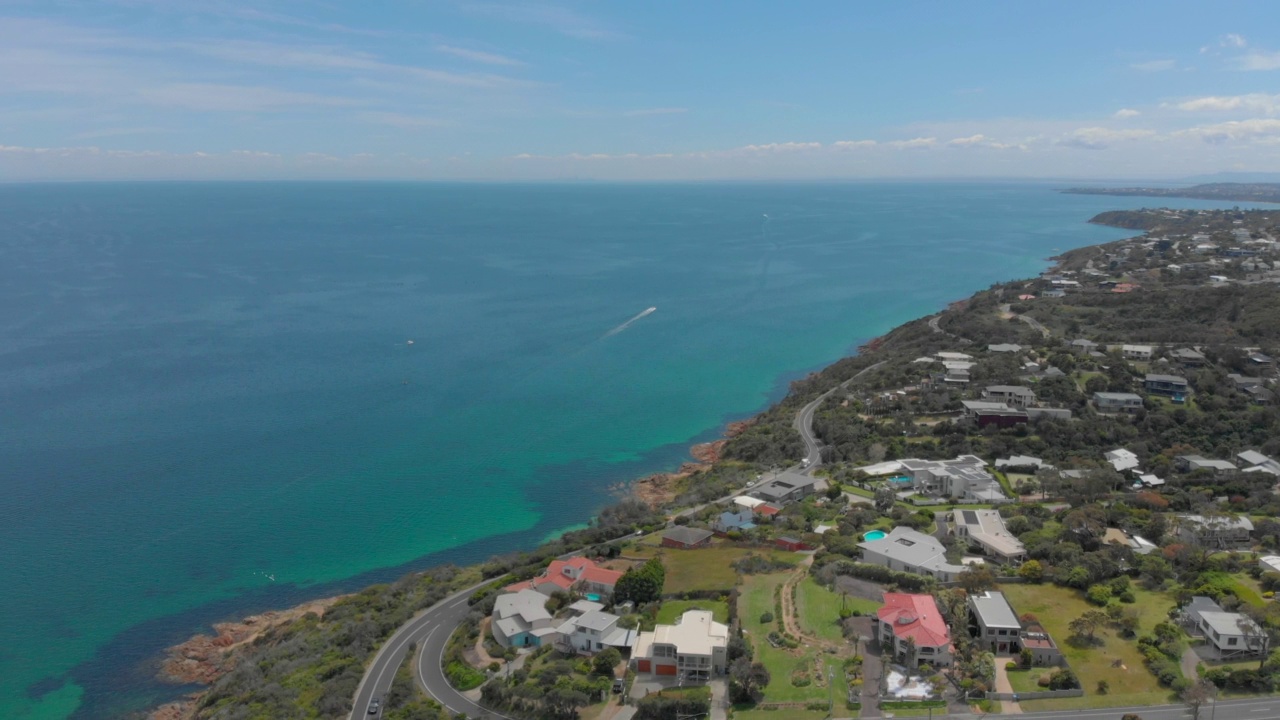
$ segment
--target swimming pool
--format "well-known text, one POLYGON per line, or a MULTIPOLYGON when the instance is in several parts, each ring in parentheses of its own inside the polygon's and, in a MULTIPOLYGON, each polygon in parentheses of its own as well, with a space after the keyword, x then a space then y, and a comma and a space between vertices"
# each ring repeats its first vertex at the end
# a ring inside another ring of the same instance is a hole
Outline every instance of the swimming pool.
POLYGON ((896 476, 889 478, 889 482, 893 483, 904 484, 912 483, 913 481, 910 476, 896 476))
POLYGON ((873 530, 864 534, 864 540, 869 541, 879 540, 884 538, 888 535, 883 531, 879 530, 873 530))
POLYGON ((601 598, 600 594, 588 593, 584 595, 588 601, 595 602, 599 602, 601 598))

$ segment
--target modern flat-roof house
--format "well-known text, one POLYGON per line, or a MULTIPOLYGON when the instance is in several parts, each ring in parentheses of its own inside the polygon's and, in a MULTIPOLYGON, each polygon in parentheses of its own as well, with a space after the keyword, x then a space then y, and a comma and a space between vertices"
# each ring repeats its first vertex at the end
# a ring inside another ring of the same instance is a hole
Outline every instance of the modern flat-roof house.
POLYGON ((1270 369, 1273 365, 1273 360, 1271 357, 1259 352, 1253 352, 1248 355, 1247 359, 1253 367, 1270 369))
POLYGON ((1175 466, 1182 472, 1193 472, 1199 470, 1207 470, 1217 473, 1233 472, 1238 470, 1237 466, 1226 460, 1207 459, 1199 455, 1183 455, 1175 457, 1175 466))
POLYGON ((912 459, 898 460, 904 470, 912 479, 914 490, 926 495, 967 500, 974 502, 1006 502, 1010 500, 1003 493, 994 477, 986 471, 984 460, 972 455, 963 455, 954 459, 941 461, 912 459))
POLYGON ((997 469, 1010 468, 1033 468, 1037 469, 1046 468, 1051 469, 1055 467, 1052 464, 1046 463, 1040 458, 1022 455, 1013 455, 1007 458, 1000 458, 996 460, 994 464, 997 469))
POLYGON ((972 360, 973 356, 968 354, 957 352, 944 351, 936 353, 935 356, 939 361, 959 361, 972 360))
POLYGON ((968 568, 963 565, 949 563, 946 558, 946 549, 938 539, 904 526, 896 527, 884 538, 859 543, 863 562, 884 566, 891 570, 927 576, 946 582, 954 581, 968 568))
POLYGON ((627 650, 634 646, 639 634, 637 630, 617 627, 620 617, 600 610, 591 610, 564 621, 556 628, 557 636, 555 645, 558 649, 583 654, 593 654, 610 647, 627 650))
POLYGON ((1137 455, 1125 448, 1121 448, 1104 453, 1104 458, 1116 471, 1121 473, 1138 468, 1140 463, 1137 455))
POLYGON ((1249 517, 1188 515, 1177 515, 1177 534, 1183 542, 1213 549, 1228 549, 1252 546, 1251 532, 1255 529, 1249 517))
POLYGON ((547 596, 532 589, 523 589, 517 592, 500 595, 496 598, 492 615, 492 629, 495 640, 504 647, 539 647, 545 639, 555 638, 556 632, 551 615, 546 609, 547 596))
POLYGON ((1010 406, 1024 408, 1034 403, 1036 399, 1035 392, 1026 386, 994 385, 985 387, 982 393, 983 399, 1004 403, 1010 406))
POLYGON ((707 529, 684 526, 676 526, 665 531, 662 536, 661 546, 679 549, 692 549, 709 546, 713 532, 707 529))
POLYGON ((980 547, 984 555, 1001 562, 1020 562, 1026 558, 1026 550, 1022 542, 1009 533, 998 511, 987 509, 970 510, 966 509, 954 509, 952 513, 953 532, 959 537, 966 538, 970 544, 980 547))
POLYGON ((1237 390, 1244 391, 1251 387, 1263 386, 1263 379, 1259 377, 1246 376, 1236 373, 1229 373, 1227 376, 1237 390))
POLYGON ((1070 346, 1073 352, 1084 354, 1088 354, 1098 350, 1099 344, 1090 340, 1081 338, 1071 341, 1070 346))
POLYGON ((726 672, 729 631, 726 625, 715 622, 712 611, 688 610, 680 617, 675 625, 657 625, 653 631, 640 633, 633 650, 631 664, 637 672, 676 677, 689 682, 703 682, 726 672))
POLYGON ((1143 361, 1152 359, 1154 350, 1152 346, 1146 345, 1121 345, 1121 356, 1128 360, 1134 360, 1143 361))
POLYGON ((1032 666, 1065 666, 1065 658, 1053 639, 1041 624, 1037 622, 1028 622, 1020 636, 1020 642, 1023 648, 1032 651, 1032 666))
POLYGON ((1011 407, 1002 402, 996 402, 965 400, 962 403, 964 417, 975 419, 979 427, 985 427, 989 425, 996 425, 1000 427, 1008 427, 1029 422, 1030 416, 1026 410, 1011 407))
POLYGON ((1093 402, 1098 411, 1102 413, 1135 413, 1143 408, 1143 398, 1137 394, 1120 392, 1094 392, 1093 397, 1093 402))
POLYGON ((785 470, 772 479, 750 490, 750 494, 774 505, 780 505, 799 500, 822 491, 826 489, 826 483, 823 479, 785 470))
POLYGON ((988 345, 988 351, 994 353, 1018 353, 1023 349, 1021 345, 1004 343, 1002 344, 992 344, 988 345))
POLYGON ((1011 655, 1020 652, 1020 638, 1022 627, 1015 613, 1002 593, 997 591, 987 591, 980 594, 970 595, 967 602, 974 636, 982 647, 999 655, 1011 655))
POLYGON ((1159 374, 1146 374, 1144 382, 1144 388, 1149 393, 1169 398, 1177 403, 1184 402, 1188 393, 1188 384, 1186 379, 1179 376, 1159 374))
POLYGON ((528 580, 514 583, 504 588, 504 592, 513 593, 527 589, 535 590, 547 596, 559 591, 567 592, 571 590, 607 597, 612 595, 614 587, 623 574, 622 572, 605 568, 584 557, 577 556, 564 560, 553 560, 541 574, 528 580))
POLYGON ((1189 631, 1203 636, 1206 642, 1206 648, 1218 659, 1254 657, 1265 655, 1269 648, 1269 637, 1251 618, 1240 613, 1226 612, 1212 599, 1204 596, 1194 596, 1191 602, 1182 611, 1183 622, 1189 631))
POLYGON ((883 652, 887 652, 899 663, 915 665, 927 663, 935 667, 949 665, 951 661, 952 643, 948 627, 932 596, 918 594, 884 593, 884 604, 877 612, 876 637, 883 652), (914 659, 908 658, 909 640, 914 642, 914 659))

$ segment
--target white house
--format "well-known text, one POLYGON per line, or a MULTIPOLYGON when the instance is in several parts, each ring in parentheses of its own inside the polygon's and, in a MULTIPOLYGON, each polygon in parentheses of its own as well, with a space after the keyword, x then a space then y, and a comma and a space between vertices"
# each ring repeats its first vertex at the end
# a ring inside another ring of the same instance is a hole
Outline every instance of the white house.
POLYGON ((932 577, 945 582, 955 581, 968 567, 949 563, 946 558, 946 549, 938 539, 904 526, 895 527, 885 538, 859 543, 863 562, 880 565, 895 571, 904 572, 932 577))
POLYGON ((1121 345, 1122 356, 1126 359, 1131 360, 1144 361, 1152 359, 1154 350, 1152 346, 1146 345, 1121 345))
POLYGON ((1003 562, 1020 562, 1026 558, 1026 549, 1022 542, 1008 531, 998 511, 989 509, 954 509, 952 513, 953 532, 958 536, 966 539, 982 548, 983 554, 1003 562))
POLYGON ((1007 503, 1008 499, 1003 493, 994 477, 986 471, 984 460, 972 455, 963 455, 953 459, 940 461, 915 459, 898 460, 904 471, 912 478, 914 490, 926 495, 967 500, 973 502, 1007 503))
POLYGON ((1124 472, 1138 468, 1139 464, 1139 459, 1134 453, 1124 448, 1114 450, 1104 453, 1104 457, 1109 464, 1118 472, 1124 472))
POLYGON ((551 615, 546 609, 547 596, 533 589, 523 589, 517 592, 500 595, 496 598, 492 615, 492 629, 495 640, 504 647, 539 647, 544 641, 553 639, 556 633, 551 615))
POLYGON ((557 627, 557 646, 570 651, 585 654, 594 654, 611 646, 622 650, 629 649, 637 642, 638 631, 618 627, 619 617, 597 609, 589 611, 565 621, 557 627))
POLYGON ((676 677, 688 682, 704 682, 716 675, 723 675, 727 669, 727 648, 729 632, 727 625, 715 622, 711 611, 689 610, 683 614, 675 625, 657 625, 653 631, 640 633, 634 647, 631 663, 637 672, 676 677))

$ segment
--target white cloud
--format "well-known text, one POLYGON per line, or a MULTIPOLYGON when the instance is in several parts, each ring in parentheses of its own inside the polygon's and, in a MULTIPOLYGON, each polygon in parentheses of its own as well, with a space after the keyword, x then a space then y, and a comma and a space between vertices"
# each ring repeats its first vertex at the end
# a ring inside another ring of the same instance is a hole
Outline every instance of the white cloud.
POLYGON ((949 147, 960 148, 987 148, 1000 150, 1013 149, 1027 150, 1026 144, 1015 144, 999 142, 992 139, 982 134, 975 134, 967 137, 959 137, 951 140, 946 143, 949 147))
POLYGON ((1123 108, 1114 113, 1113 117, 1119 119, 1126 119, 1136 117, 1142 114, 1137 110, 1127 108, 1123 108))
POLYGON ((1280 52, 1254 51, 1235 59, 1237 69, 1245 71, 1270 71, 1280 69, 1280 52))
POLYGON ((925 149, 934 147, 937 143, 936 137, 918 137, 907 140, 901 140, 888 142, 887 145, 895 149, 925 149))
POLYGON ((1117 142, 1129 141, 1151 137, 1156 134, 1150 130, 1116 130, 1100 127, 1088 127, 1078 129, 1064 137, 1058 139, 1055 144, 1063 146, 1081 149, 1098 150, 1104 149, 1117 142))
POLYGON ((1242 48, 1246 46, 1247 42, 1245 38, 1238 34, 1231 33, 1224 36, 1223 37, 1220 42, 1223 46, 1230 47, 1242 48))
POLYGON ((1280 119, 1250 119, 1242 121, 1231 121, 1179 131, 1175 135, 1197 137, 1211 144, 1222 144, 1235 141, 1247 141, 1280 142, 1280 119))
POLYGON ((1139 63, 1130 64, 1130 68, 1143 72, 1156 72, 1169 71, 1176 68, 1176 61, 1172 59, 1164 59, 1160 60, 1155 60, 1139 63))
POLYGON ((687 108, 679 107, 659 107, 657 108, 638 109, 624 112, 623 115, 627 117, 634 117, 675 114, 682 114, 687 112, 687 108))
POLYGON ((522 66, 526 63, 499 54, 474 50, 441 44, 435 47, 435 51, 483 64, 505 66, 522 66))
POLYGON ((756 145, 754 144, 741 147, 737 151, 748 153, 768 153, 789 152, 808 151, 820 149, 823 145, 818 142, 785 142, 783 143, 773 143, 756 145))
POLYGON ((1229 96, 1209 96, 1188 100, 1177 104, 1177 108, 1186 111, 1210 111, 1223 112, 1238 111, 1259 112, 1270 115, 1280 114, 1280 95, 1269 95, 1261 93, 1253 93, 1245 95, 1229 96))
POLYGON ((874 140, 857 140, 855 141, 835 141, 831 146, 836 149, 841 150, 850 150, 874 148, 879 144, 874 140))

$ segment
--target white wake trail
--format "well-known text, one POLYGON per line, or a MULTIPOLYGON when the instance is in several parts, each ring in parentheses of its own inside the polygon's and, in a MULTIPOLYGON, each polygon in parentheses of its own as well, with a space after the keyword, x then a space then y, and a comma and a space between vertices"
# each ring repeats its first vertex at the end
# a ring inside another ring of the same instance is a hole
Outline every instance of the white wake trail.
POLYGON ((658 309, 655 307, 651 307, 637 314, 637 315, 606 333, 603 337, 611 337, 621 332, 637 321, 651 314, 658 309))

